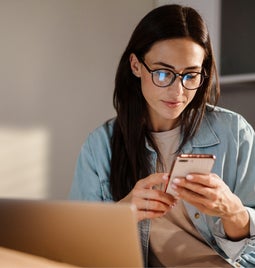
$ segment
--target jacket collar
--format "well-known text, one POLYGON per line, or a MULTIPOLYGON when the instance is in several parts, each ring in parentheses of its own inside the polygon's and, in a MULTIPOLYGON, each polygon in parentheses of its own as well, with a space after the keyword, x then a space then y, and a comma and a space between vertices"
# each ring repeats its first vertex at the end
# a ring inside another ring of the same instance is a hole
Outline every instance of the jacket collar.
MULTIPOLYGON (((209 120, 206 114, 205 115, 197 132, 193 138, 185 144, 181 151, 184 153, 191 153, 193 148, 200 148, 213 146, 220 143, 220 140, 218 136, 213 129, 212 125, 209 120)), ((150 151, 154 151, 152 147, 151 147, 146 138, 146 146, 150 151)))
POLYGON ((195 148, 200 148, 213 146, 220 143, 220 140, 218 136, 213 129, 213 128, 207 116, 205 114, 204 118, 201 123, 200 127, 197 132, 195 136, 189 141, 185 144, 182 150, 182 151, 187 153, 192 152, 192 149, 195 148))

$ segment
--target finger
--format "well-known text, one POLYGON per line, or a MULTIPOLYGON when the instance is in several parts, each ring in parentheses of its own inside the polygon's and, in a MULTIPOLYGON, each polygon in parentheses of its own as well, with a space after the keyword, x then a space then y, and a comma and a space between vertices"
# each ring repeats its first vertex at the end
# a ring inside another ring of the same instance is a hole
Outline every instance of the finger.
POLYGON ((165 183, 167 182, 169 178, 169 174, 167 173, 154 173, 156 174, 152 174, 145 178, 140 180, 137 182, 137 186, 138 188, 149 189, 156 185, 158 185, 162 183, 162 182, 165 183))
POLYGON ((214 213, 213 215, 219 215, 220 211, 222 211, 223 210, 225 206, 222 206, 222 194, 226 192, 227 192, 228 189, 223 189, 223 187, 217 188, 210 188, 203 186, 194 186, 194 189, 193 187, 189 187, 189 189, 185 187, 178 187, 174 190, 178 193, 179 198, 180 198, 193 205, 203 212, 204 211, 210 211, 214 213), (203 210, 200 209, 203 208, 203 210))
POLYGON ((150 211, 165 212, 169 210, 170 205, 174 204, 172 203, 168 204, 157 201, 152 200, 148 199, 147 201, 146 199, 145 205, 145 209, 146 211, 150 211))
POLYGON ((190 203, 193 203, 193 201, 198 202, 202 202, 207 198, 203 195, 199 194, 196 190, 198 188, 196 185, 196 188, 193 186, 188 187, 187 183, 184 185, 183 183, 182 185, 178 183, 178 184, 173 183, 172 186, 172 187, 175 192, 178 199, 182 199, 190 203))
POLYGON ((164 191, 153 189, 136 189, 134 192, 134 197, 143 200, 152 200, 160 202, 165 204, 169 206, 170 205, 175 202, 176 202, 176 200, 171 194, 163 192, 164 191))
POLYGON ((193 174, 188 174, 186 177, 187 180, 193 183, 195 183, 203 185, 209 187, 214 188, 218 187, 221 181, 221 180, 216 174, 212 173, 208 174, 204 174, 192 173, 193 174))
POLYGON ((137 215, 138 221, 140 221, 146 219, 152 219, 156 218, 161 217, 165 214, 165 212, 151 211, 137 211, 137 215))
POLYGON ((215 188, 210 188, 206 186, 193 182, 187 181, 189 180, 176 178, 173 181, 172 188, 178 193, 179 197, 183 198, 183 197, 187 195, 191 195, 191 193, 195 193, 195 197, 197 197, 197 195, 203 196, 207 196, 208 198, 209 193, 213 191, 211 190, 215 190, 215 188))
POLYGON ((138 204, 138 209, 140 210, 147 211, 151 210, 152 211, 162 212, 166 211, 169 207, 169 206, 163 203, 156 201, 152 200, 148 200, 149 199, 145 200, 142 200, 136 204, 138 204))
POLYGON ((180 197, 182 199, 189 203, 195 207, 200 211, 209 215, 219 216, 219 210, 215 202, 214 202, 206 197, 191 191, 184 189, 185 190, 181 190, 180 197))
POLYGON ((214 174, 205 175, 199 174, 190 174, 185 177, 187 178, 174 178, 171 186, 175 189, 175 186, 182 187, 184 187, 191 190, 199 193, 203 195, 205 194, 204 191, 207 192, 207 189, 214 189, 222 187, 225 185, 223 181, 216 175, 214 174))
POLYGON ((148 209, 143 209, 137 210, 138 220, 149 219, 151 219, 163 216, 164 215, 176 205, 176 203, 175 203, 172 205, 163 210, 156 210, 151 209, 152 205, 153 205, 152 203, 148 203, 148 204, 144 206, 148 209))
POLYGON ((175 184, 176 183, 183 187, 199 194, 202 196, 204 196, 213 201, 215 201, 221 197, 222 197, 222 194, 226 192, 229 188, 224 182, 223 180, 219 178, 216 174, 211 174, 207 175, 194 175, 194 179, 189 180, 187 179, 179 180, 175 180, 175 184), (201 179, 205 179, 202 181, 205 183, 201 183, 201 179), (199 180, 199 183, 195 182, 199 180))

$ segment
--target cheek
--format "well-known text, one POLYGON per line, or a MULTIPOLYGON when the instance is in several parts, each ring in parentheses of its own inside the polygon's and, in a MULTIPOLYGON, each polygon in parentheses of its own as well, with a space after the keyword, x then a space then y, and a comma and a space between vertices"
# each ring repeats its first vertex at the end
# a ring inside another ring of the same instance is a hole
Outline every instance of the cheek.
POLYGON ((188 91, 186 95, 188 102, 189 103, 193 100, 197 92, 197 90, 193 91, 188 91))
POLYGON ((141 83, 142 93, 147 102, 150 102, 157 99, 158 91, 159 90, 155 89, 155 85, 152 82, 150 77, 144 77, 142 78, 141 79, 141 83))
POLYGON ((152 81, 151 76, 147 75, 144 75, 142 72, 140 79, 141 77, 141 83, 142 89, 148 87, 152 84, 152 81))

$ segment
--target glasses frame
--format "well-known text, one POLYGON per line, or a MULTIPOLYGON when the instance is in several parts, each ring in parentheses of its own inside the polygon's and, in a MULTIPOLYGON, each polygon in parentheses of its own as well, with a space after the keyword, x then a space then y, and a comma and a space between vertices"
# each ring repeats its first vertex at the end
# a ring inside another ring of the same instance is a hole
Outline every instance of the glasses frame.
POLYGON ((204 81, 208 76, 201 72, 192 71, 192 72, 181 73, 177 73, 169 69, 164 68, 154 69, 156 70, 151 70, 144 61, 145 60, 139 59, 139 61, 143 64, 146 69, 151 75, 152 80, 153 84, 159 87, 164 88, 172 85, 175 81, 177 77, 181 77, 181 83, 184 88, 188 90, 196 90, 201 87, 204 81), (158 71, 161 71, 159 70, 164 70, 170 72, 174 75, 174 77, 170 83, 164 86, 159 85, 155 83, 153 74, 158 71), (188 88, 184 85, 183 80, 183 79, 187 74, 191 74, 189 73, 194 73, 199 74, 201 75, 201 79, 200 84, 199 86, 193 89, 188 88))

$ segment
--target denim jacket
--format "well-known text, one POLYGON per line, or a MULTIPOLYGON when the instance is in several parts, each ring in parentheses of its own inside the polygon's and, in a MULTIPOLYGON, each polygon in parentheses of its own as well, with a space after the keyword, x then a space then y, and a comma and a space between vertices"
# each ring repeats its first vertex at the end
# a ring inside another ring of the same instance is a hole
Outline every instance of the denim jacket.
MULTIPOLYGON (((217 174, 241 200, 250 215, 250 237, 237 241, 228 240, 224 232, 223 226, 220 218, 209 216, 200 212, 193 206, 187 203, 184 203, 188 214, 194 225, 209 245, 234 267, 255 267, 255 160, 255 149, 254 130, 246 121, 242 116, 231 111, 216 106, 212 112, 207 109, 199 129, 194 138, 187 143, 183 148, 181 153, 186 153, 215 154, 216 160, 212 172, 217 174)), ((74 177, 70 192, 70 199, 78 200, 97 201, 112 201, 109 179, 110 172, 111 150, 111 139, 113 130, 114 118, 92 132, 83 145, 78 159, 74 177)), ((149 242, 149 236, 150 220, 144 220, 139 223, 145 266, 147 265, 149 242)), ((152 164, 156 173, 157 154, 147 143, 147 148, 151 154, 152 164)))

